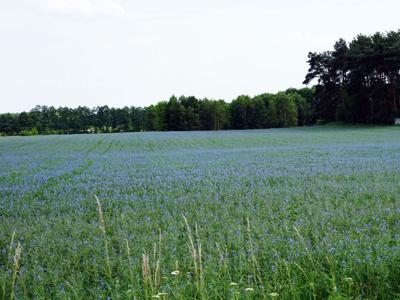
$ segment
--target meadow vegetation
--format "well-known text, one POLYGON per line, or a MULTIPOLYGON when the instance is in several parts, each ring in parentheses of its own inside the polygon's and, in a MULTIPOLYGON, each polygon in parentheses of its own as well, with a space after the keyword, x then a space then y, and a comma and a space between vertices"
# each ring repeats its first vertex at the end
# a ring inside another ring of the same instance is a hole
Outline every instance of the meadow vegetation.
POLYGON ((329 299, 395 299, 400 297, 400 133, 396 127, 318 126, 307 128, 232 131, 137 133, 18 137, 1 137, 0 144, 0 299, 329 299))

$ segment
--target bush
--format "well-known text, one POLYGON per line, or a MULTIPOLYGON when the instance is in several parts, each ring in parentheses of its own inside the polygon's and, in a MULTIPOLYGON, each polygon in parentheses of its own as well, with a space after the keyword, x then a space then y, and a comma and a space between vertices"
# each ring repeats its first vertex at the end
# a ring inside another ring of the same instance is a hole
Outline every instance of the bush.
POLYGON ((21 136, 32 136, 37 135, 39 134, 37 129, 36 127, 32 127, 34 128, 22 130, 20 133, 21 136))

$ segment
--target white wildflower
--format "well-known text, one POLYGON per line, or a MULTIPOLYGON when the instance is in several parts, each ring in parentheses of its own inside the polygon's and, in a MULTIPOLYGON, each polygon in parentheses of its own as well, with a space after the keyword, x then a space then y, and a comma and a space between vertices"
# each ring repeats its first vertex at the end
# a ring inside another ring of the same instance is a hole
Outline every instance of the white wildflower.
POLYGON ((277 293, 274 292, 267 294, 271 297, 277 297, 280 295, 277 293))
POLYGON ((180 274, 180 271, 178 270, 174 270, 176 271, 171 272, 171 275, 176 276, 180 274))
POLYGON ((228 285, 232 286, 236 286, 239 285, 235 282, 232 282, 228 285))

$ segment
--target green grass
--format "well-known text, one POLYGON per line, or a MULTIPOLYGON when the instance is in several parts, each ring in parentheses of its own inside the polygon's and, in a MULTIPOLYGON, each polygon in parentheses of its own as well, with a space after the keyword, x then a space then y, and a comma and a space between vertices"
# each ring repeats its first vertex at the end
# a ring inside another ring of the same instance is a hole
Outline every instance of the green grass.
POLYGON ((400 299, 400 130, 394 127, 318 126, 311 128, 210 132, 181 132, 15 137, 0 137, 0 299, 294 299, 400 299))

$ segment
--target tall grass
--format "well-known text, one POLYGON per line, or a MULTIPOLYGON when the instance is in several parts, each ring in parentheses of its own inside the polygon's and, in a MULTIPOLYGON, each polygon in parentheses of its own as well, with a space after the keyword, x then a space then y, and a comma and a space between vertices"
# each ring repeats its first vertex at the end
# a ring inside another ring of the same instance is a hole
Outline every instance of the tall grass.
POLYGON ((111 264, 110 259, 109 248, 109 244, 107 235, 105 222, 101 205, 100 201, 96 195, 95 196, 95 197, 97 205, 97 210, 99 218, 99 227, 101 230, 103 238, 104 244, 105 261, 106 267, 106 271, 110 284, 111 284, 113 280, 112 275, 111 264))
POLYGON ((15 299, 15 287, 17 282, 17 278, 20 267, 22 251, 22 247, 19 241, 18 241, 16 246, 14 250, 14 242, 16 231, 14 230, 11 237, 11 241, 8 248, 7 255, 8 257, 7 262, 4 266, 5 271, 2 279, 2 300, 4 300, 9 297, 10 300, 15 299), (10 276, 8 276, 7 270, 10 270, 10 276))

